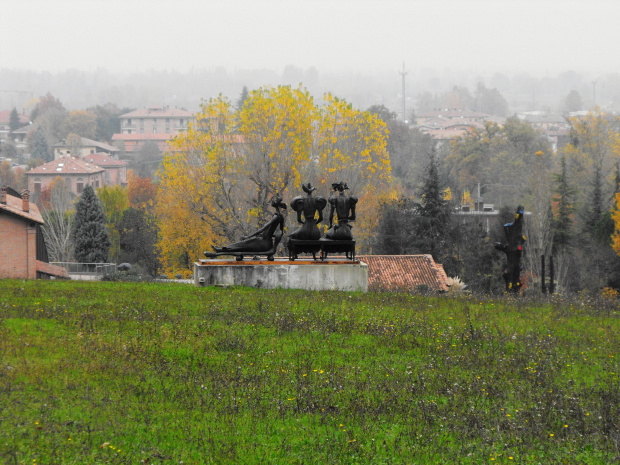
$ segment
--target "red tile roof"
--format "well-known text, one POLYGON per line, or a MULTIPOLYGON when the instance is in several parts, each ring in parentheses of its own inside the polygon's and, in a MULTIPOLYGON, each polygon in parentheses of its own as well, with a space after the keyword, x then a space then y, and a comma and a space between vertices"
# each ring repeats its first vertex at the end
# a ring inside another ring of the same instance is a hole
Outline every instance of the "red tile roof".
POLYGON ((37 207, 33 202, 29 202, 29 211, 25 212, 22 208, 23 204, 23 199, 6 194, 6 204, 0 203, 0 212, 6 212, 44 225, 44 221, 37 207))
POLYGON ((473 121, 448 118, 432 118, 425 121, 419 125, 420 128, 437 129, 445 129, 454 128, 460 126, 465 127, 469 127, 483 129, 484 125, 481 123, 473 121))
POLYGON ((36 271, 47 275, 66 279, 70 279, 70 276, 68 272, 65 268, 37 260, 36 261, 36 271))
POLYGON ((455 139, 455 138, 465 136, 472 131, 467 130, 455 129, 446 129, 444 130, 425 130, 426 133, 431 136, 432 139, 442 140, 455 139))
POLYGON ((421 285, 426 285, 431 291, 444 292, 448 290, 447 277, 442 265, 435 263, 431 255, 366 255, 357 257, 368 265, 368 283, 369 289, 382 290, 414 290, 421 285))
MULTIPOLYGON (((0 124, 8 124, 10 121, 10 114, 13 110, 3 110, 1 111, 0 112, 0 124)), ((18 114, 19 118, 19 123, 23 125, 28 124, 30 121, 28 117, 26 115, 22 114, 18 114)))
POLYGON ((26 173, 28 176, 33 175, 50 175, 73 174, 93 174, 105 171, 104 169, 98 166, 76 158, 70 157, 61 157, 55 160, 34 168, 26 173))
POLYGON ((129 162, 122 160, 118 160, 112 157, 106 153, 96 153, 94 154, 90 154, 83 157, 83 160, 91 164, 94 164, 100 167, 106 168, 126 166, 129 162))

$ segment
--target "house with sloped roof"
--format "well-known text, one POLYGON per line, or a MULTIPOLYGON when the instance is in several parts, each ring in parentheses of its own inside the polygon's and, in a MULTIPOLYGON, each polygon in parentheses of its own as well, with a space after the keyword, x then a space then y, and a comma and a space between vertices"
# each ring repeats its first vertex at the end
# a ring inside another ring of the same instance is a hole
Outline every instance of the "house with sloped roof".
POLYGON ((53 277, 58 278, 69 278, 67 271, 63 268, 48 263, 47 251, 41 227, 45 223, 36 205, 30 202, 29 191, 25 190, 20 194, 3 186, 0 190, 0 278, 25 279, 37 279, 53 277))
POLYGON ((117 155, 120 151, 117 147, 90 139, 89 138, 81 137, 79 146, 68 144, 66 140, 63 141, 54 145, 54 158, 67 157, 82 157, 98 153, 104 153, 112 156, 117 155), (73 149, 76 153, 72 153, 73 149))
POLYGON ((105 185, 119 185, 123 186, 127 185, 127 168, 128 162, 124 160, 119 160, 114 156, 109 155, 105 153, 95 153, 83 157, 83 160, 90 164, 99 166, 105 170, 105 185))
POLYGON ((436 263, 431 255, 366 255, 356 257, 368 265, 368 287, 370 291, 375 290, 410 291, 419 290, 423 288, 435 292, 445 292, 449 290, 448 278, 442 265, 436 263))
MULTIPOLYGON (((13 110, 0 110, 0 142, 3 142, 9 139, 10 127, 10 115, 13 110)), ((26 126, 30 124, 30 120, 24 113, 18 115, 20 127, 26 126)))
POLYGON ((105 182, 105 169, 97 165, 81 159, 65 156, 62 157, 34 168, 26 173, 28 180, 28 187, 34 196, 38 196, 43 189, 49 188, 53 180, 59 177, 64 181, 69 191, 79 196, 86 185, 90 185, 95 189, 103 186, 105 182))

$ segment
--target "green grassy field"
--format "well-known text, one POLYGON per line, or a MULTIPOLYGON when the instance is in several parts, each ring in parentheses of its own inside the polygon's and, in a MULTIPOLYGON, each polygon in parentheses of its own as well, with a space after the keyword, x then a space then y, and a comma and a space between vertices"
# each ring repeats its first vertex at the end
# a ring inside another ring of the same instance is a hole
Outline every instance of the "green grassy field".
POLYGON ((206 288, 174 284, 49 282, 0 280, 0 464, 171 463, 610 463, 620 460, 620 314, 615 303, 606 301, 456 298, 386 293, 352 293, 206 288))

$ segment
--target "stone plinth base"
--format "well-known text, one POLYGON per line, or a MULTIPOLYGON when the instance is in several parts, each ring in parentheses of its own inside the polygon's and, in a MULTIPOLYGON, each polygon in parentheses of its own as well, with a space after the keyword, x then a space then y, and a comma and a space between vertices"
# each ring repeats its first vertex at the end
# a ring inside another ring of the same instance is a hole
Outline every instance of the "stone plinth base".
POLYGON ((235 285, 271 289, 279 288, 292 289, 318 290, 367 291, 368 285, 368 268, 365 263, 355 260, 335 259, 318 262, 313 260, 300 260, 290 261, 286 259, 277 259, 272 262, 266 261, 250 260, 206 259, 194 263, 194 283, 198 286, 221 285, 235 285))

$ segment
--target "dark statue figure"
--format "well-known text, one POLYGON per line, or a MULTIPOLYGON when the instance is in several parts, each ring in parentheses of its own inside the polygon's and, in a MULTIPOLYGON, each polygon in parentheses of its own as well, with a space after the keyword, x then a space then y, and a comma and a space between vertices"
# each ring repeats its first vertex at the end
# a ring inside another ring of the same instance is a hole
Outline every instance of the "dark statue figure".
POLYGON ((243 260, 244 255, 267 255, 268 261, 273 261, 277 247, 282 238, 285 220, 281 210, 287 209, 280 196, 276 194, 272 200, 271 205, 276 211, 268 222, 251 235, 242 237, 241 241, 229 244, 223 247, 213 247, 215 252, 203 252, 207 258, 212 258, 223 255, 231 255, 236 256, 238 261, 243 260))
POLYGON ((327 239, 336 240, 353 240, 353 236, 351 231, 352 225, 348 222, 356 220, 356 205, 358 201, 357 197, 345 195, 345 190, 349 189, 345 182, 341 182, 332 184, 332 189, 335 193, 329 197, 330 211, 330 228, 325 235, 327 239), (338 223, 334 225, 334 212, 337 215, 338 223), (340 195, 334 195, 337 191, 340 195))
POLYGON ((503 277, 505 281, 506 288, 506 292, 518 293, 522 285, 520 276, 521 270, 521 260, 523 252, 523 244, 527 241, 522 231, 523 227, 524 206, 518 206, 515 216, 515 222, 504 224, 504 230, 506 237, 506 244, 500 243, 495 243, 495 248, 505 253, 507 258, 507 265, 503 272, 503 277))
POLYGON ((302 185, 303 190, 308 195, 304 196, 298 196, 293 199, 290 204, 291 208, 297 212, 297 221, 303 226, 288 235, 289 239, 308 240, 317 240, 321 238, 321 233, 317 225, 323 221, 323 210, 327 204, 327 200, 321 196, 313 197, 312 193, 317 189, 310 184, 302 185), (315 219, 315 215, 318 211, 318 219, 315 219))

